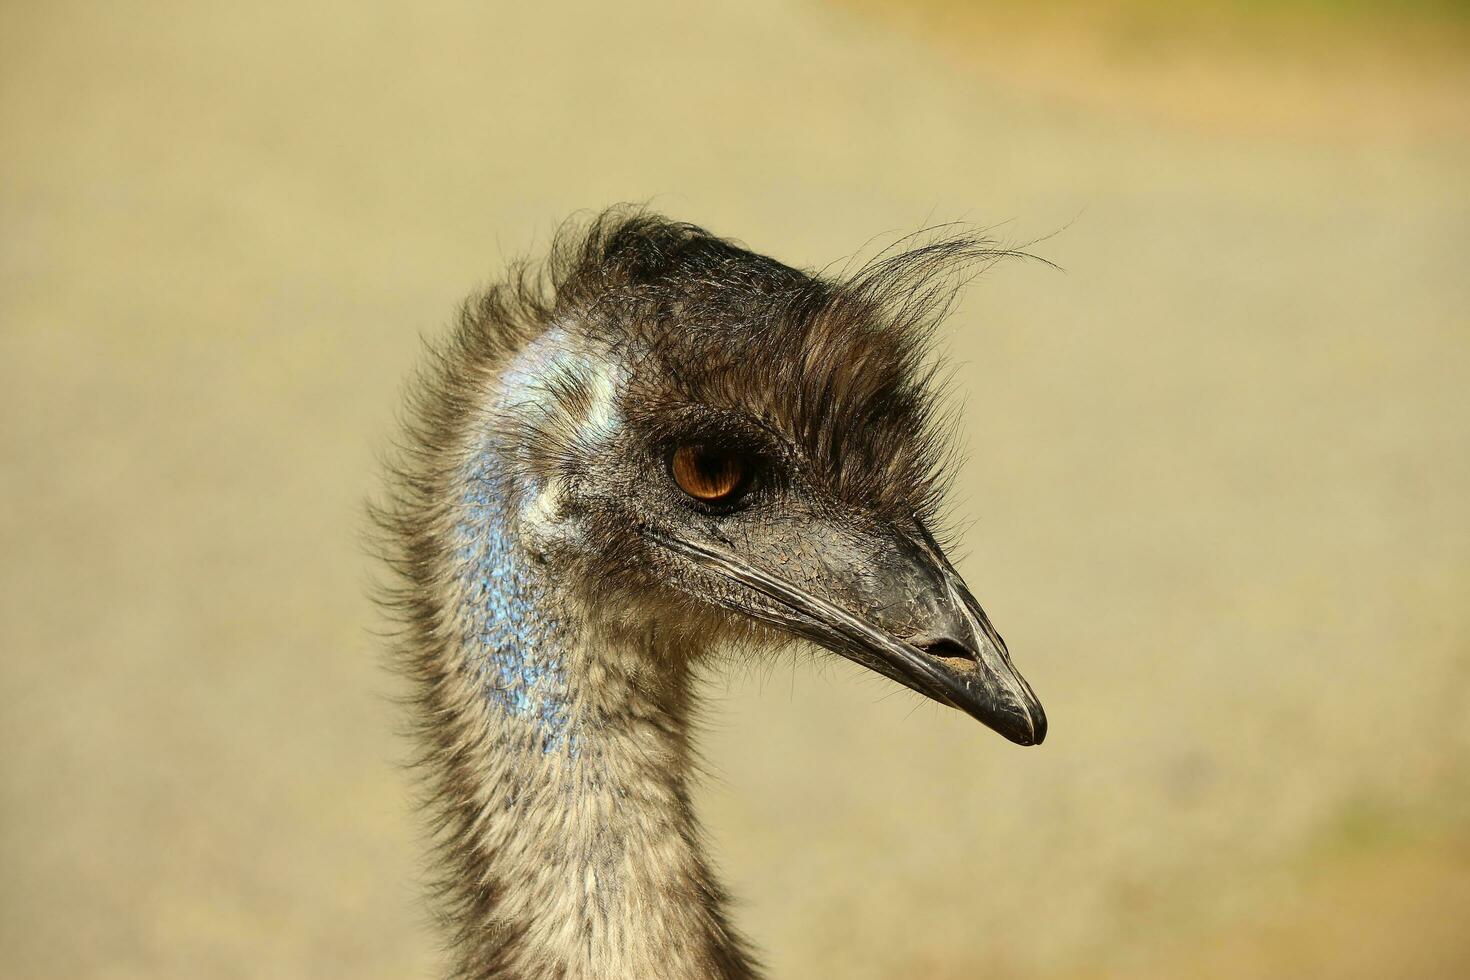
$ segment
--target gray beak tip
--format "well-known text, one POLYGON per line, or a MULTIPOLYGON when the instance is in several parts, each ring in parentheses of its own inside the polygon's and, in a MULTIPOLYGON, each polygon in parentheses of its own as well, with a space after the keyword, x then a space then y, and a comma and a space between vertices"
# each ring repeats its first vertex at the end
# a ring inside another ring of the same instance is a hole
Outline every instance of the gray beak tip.
POLYGON ((1028 746, 1039 745, 1044 741, 1047 734, 1048 724, 1046 716, 1040 705, 1036 703, 1028 714, 1027 723, 1028 731, 1025 737, 1015 739, 1017 744, 1028 746))
POLYGON ((1040 745, 1045 739, 1048 731, 1047 716, 1038 701, 1031 700, 1029 704, 1011 704, 997 711, 993 702, 970 705, 957 705, 961 709, 1013 743, 1024 746, 1040 745))

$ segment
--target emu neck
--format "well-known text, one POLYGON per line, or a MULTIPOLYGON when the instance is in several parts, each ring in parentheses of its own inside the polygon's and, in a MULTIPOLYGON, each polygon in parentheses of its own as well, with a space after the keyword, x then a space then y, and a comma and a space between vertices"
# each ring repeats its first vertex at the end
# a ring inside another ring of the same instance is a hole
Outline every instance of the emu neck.
POLYGON ((754 972, 724 920, 724 895, 701 857, 698 828, 689 804, 688 664, 682 653, 657 643, 655 630, 629 632, 557 591, 554 574, 523 545, 521 519, 490 466, 479 466, 470 476, 454 538, 455 604, 449 616, 457 641, 448 648, 449 727, 465 735, 464 743, 437 758, 443 795, 460 797, 446 832, 445 848, 457 866, 449 868, 449 913, 457 929, 455 976, 539 978, 749 978, 754 972))

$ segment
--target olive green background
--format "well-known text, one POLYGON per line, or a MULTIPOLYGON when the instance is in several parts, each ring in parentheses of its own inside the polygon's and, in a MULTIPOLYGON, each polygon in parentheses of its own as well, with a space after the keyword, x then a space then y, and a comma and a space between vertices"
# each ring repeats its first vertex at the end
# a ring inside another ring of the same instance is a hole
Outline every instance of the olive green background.
POLYGON ((420 336, 441 330, 460 299, 578 210, 637 199, 803 266, 842 265, 928 223, 967 220, 1058 264, 1003 263, 974 284, 945 330, 966 453, 952 503, 966 544, 960 565, 1045 703, 1053 726, 1045 746, 1026 750, 827 657, 711 678, 700 805, 746 927, 779 977, 1455 976, 1470 965, 1470 326, 1470 104, 1463 19, 1426 3, 1397 20, 1372 5, 1203 5, 1184 18, 1152 5, 828 3, 50 3, 0 3, 0 973, 12 978, 394 977, 431 975, 438 953, 418 900, 419 846, 391 678, 381 669, 362 514, 420 336))

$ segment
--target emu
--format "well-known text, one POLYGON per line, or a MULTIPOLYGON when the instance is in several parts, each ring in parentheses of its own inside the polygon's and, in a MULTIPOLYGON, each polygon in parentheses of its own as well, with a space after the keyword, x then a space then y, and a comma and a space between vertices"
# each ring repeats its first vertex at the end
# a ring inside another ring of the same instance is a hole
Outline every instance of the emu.
POLYGON ((457 327, 411 386, 409 418, 377 517, 396 577, 384 598, 400 626, 393 659, 410 680, 419 773, 432 818, 436 901, 456 978, 756 978, 760 969, 745 940, 727 922, 727 897, 705 860, 690 797, 695 675, 720 652, 745 657, 805 639, 974 718, 1017 744, 1041 743, 1046 717, 998 634, 947 558, 934 532, 948 442, 936 416, 930 336, 954 292, 954 264, 1004 254, 976 240, 953 236, 883 257, 842 279, 799 271, 694 227, 637 210, 616 209, 559 233, 543 266, 524 266, 464 306, 457 327))

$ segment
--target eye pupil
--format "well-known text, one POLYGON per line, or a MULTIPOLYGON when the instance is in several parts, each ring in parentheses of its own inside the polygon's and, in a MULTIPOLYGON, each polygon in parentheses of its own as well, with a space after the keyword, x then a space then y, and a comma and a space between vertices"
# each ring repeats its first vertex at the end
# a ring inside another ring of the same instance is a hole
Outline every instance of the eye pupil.
POLYGON ((673 454, 670 466, 675 483, 690 496, 705 503, 720 503, 733 499, 743 488, 748 468, 745 460, 736 454, 701 446, 680 446, 673 454))

